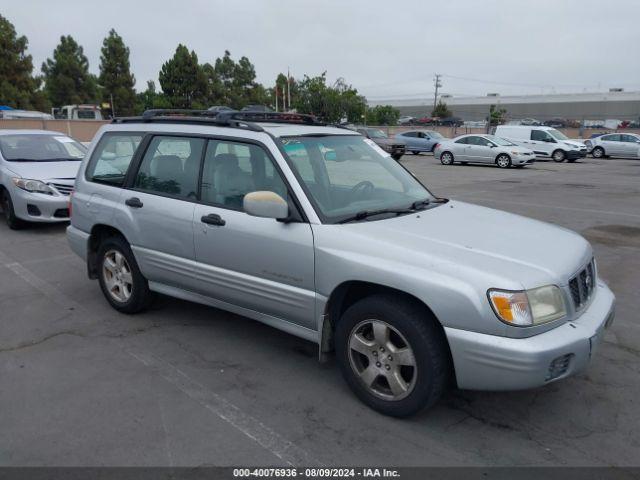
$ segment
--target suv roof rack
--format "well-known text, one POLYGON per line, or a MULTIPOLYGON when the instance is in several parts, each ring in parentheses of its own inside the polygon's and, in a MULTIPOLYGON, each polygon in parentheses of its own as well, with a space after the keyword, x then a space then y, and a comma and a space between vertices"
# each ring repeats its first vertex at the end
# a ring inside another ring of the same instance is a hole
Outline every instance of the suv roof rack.
POLYGON ((235 111, 212 112, 207 110, 169 109, 151 109, 144 112, 142 116, 130 117, 115 117, 111 123, 148 123, 152 122, 163 123, 179 123, 206 124, 236 128, 242 128, 258 132, 264 132, 263 128, 254 122, 260 122, 305 125, 327 126, 327 124, 319 121, 312 115, 294 113, 235 111))

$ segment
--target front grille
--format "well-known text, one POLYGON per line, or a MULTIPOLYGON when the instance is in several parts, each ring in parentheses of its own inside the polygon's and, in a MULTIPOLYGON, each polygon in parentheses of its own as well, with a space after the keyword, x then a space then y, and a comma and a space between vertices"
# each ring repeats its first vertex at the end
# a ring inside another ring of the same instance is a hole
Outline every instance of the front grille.
POLYGON ((72 185, 53 183, 48 184, 53 187, 61 194, 67 196, 69 196, 72 192, 74 188, 73 185, 72 185))
POLYGON ((571 364, 572 357, 575 355, 571 354, 567 354, 553 360, 550 364, 548 370, 545 380, 546 381, 552 380, 561 376, 565 374, 568 370, 571 364))
POLYGON ((594 261, 592 260, 588 265, 569 281, 569 285, 572 299, 576 310, 579 310, 587 304, 593 293, 595 286, 595 274, 594 261))

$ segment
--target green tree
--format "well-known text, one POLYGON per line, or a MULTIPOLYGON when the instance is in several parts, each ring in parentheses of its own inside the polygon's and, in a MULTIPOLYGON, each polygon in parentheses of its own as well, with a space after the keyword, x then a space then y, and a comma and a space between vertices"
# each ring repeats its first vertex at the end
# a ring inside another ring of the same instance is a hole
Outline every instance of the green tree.
POLYGON ((159 75, 159 79, 161 87, 171 107, 176 108, 203 108, 207 101, 207 93, 208 87, 207 80, 204 69, 198 64, 198 57, 194 51, 189 52, 186 46, 179 44, 173 57, 162 65, 159 75))
POLYGON ((400 115, 400 111, 392 106, 390 105, 378 105, 374 107, 367 109, 366 119, 368 124, 373 125, 396 125, 400 115))
POLYGON ((114 29, 110 29, 108 36, 103 41, 101 52, 100 74, 99 79, 103 101, 111 103, 112 98, 115 108, 114 115, 125 116, 133 114, 135 109, 136 96, 134 88, 135 83, 135 79, 130 70, 130 62, 129 58, 130 54, 129 48, 125 45, 123 40, 114 29))
POLYGON ((366 101, 356 90, 342 79, 338 79, 333 86, 326 85, 326 71, 319 76, 315 77, 305 76, 298 84, 298 91, 295 99, 292 103, 298 112, 312 114, 327 122, 336 123, 346 119, 351 122, 360 122, 366 108, 366 101))
POLYGON ((489 114, 490 121, 490 125, 499 125, 505 122, 507 110, 503 108, 499 108, 494 105, 490 105, 490 116, 489 114))
POLYGON ((436 106, 432 111, 432 116, 435 117, 442 118, 449 117, 453 116, 451 111, 443 100, 439 100, 436 106))
POLYGON ((225 51, 224 57, 216 59, 214 65, 207 63, 201 66, 206 78, 207 88, 207 98, 209 105, 224 105, 232 108, 239 109, 249 104, 270 104, 269 92, 260 84, 255 81, 256 75, 254 66, 247 57, 241 57, 238 62, 234 61, 229 51, 225 51))
POLYGON ((69 104, 96 103, 98 97, 96 77, 89 73, 89 65, 87 57, 83 54, 83 49, 70 35, 60 37, 60 42, 53 52, 53 57, 46 60, 42 66, 45 83, 45 91, 51 103, 55 106, 61 106, 69 104))
POLYGON ((47 103, 43 92, 39 90, 41 80, 32 76, 33 68, 32 57, 26 53, 28 41, 25 36, 18 36, 12 23, 0 14, 0 104, 22 109, 32 109, 47 110, 47 103))
POLYGON ((166 108, 172 108, 170 103, 162 92, 157 92, 155 84, 153 81, 148 81, 146 90, 137 94, 136 96, 135 111, 136 114, 140 114, 149 109, 166 108))

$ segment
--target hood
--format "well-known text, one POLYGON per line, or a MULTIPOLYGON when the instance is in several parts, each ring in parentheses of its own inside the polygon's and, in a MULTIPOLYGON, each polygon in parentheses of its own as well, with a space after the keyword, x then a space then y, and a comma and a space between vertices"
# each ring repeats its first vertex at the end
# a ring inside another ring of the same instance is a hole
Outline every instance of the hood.
POLYGON ((46 181, 56 179, 75 179, 82 161, 63 161, 61 162, 5 162, 10 170, 22 178, 46 181))
POLYGON ((582 142, 574 140, 563 140, 562 143, 564 143, 568 145, 570 145, 576 148, 584 148, 585 146, 586 145, 582 142))
POLYGON ((379 145, 403 145, 406 143, 403 141, 399 140, 395 138, 372 138, 373 141, 379 145))
POLYGON ((353 255, 369 255, 394 264, 403 263, 409 268, 420 268, 456 277, 461 280, 483 277, 494 287, 509 289, 532 288, 549 284, 566 285, 571 276, 589 261, 592 255, 591 247, 583 237, 567 229, 524 217, 488 208, 455 201, 451 201, 446 204, 417 213, 389 219, 336 226, 356 238, 347 238, 341 233, 340 246, 354 245, 353 255))

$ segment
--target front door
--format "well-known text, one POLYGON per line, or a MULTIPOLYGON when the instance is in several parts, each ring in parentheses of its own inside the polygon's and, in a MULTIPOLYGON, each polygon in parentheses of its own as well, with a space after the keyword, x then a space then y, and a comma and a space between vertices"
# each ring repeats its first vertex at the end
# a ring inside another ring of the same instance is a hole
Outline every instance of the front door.
POLYGON ((467 157, 469 161, 481 163, 493 163, 493 154, 495 149, 490 147, 494 144, 483 137, 475 136, 467 137, 467 142, 469 145, 467 149, 467 157))
POLYGON ((551 156, 556 148, 556 142, 553 138, 548 132, 544 130, 532 129, 530 137, 532 143, 526 147, 531 148, 536 154, 544 156, 551 156))
POLYGON ((261 145, 224 140, 210 140, 207 145, 202 174, 200 203, 195 207, 193 225, 197 275, 200 293, 219 300, 281 319, 315 330, 317 326, 314 311, 315 305, 314 256, 312 231, 308 223, 296 222, 284 223, 273 219, 250 216, 243 211, 243 197, 251 191, 273 191, 288 200, 288 190, 273 162, 261 145))

